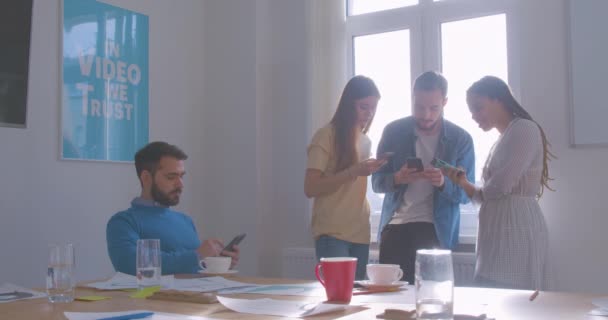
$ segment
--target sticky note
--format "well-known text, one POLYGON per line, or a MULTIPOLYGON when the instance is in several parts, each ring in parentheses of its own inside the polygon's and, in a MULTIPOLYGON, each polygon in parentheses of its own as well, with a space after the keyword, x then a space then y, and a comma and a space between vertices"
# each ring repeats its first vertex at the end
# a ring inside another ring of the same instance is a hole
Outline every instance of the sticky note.
POLYGON ((140 290, 130 295, 131 298, 145 298, 154 294, 155 292, 160 291, 161 287, 159 286, 153 286, 151 287, 147 287, 140 290))
POLYGON ((75 300, 82 301, 88 301, 88 302, 105 300, 107 299, 111 299, 111 297, 103 296, 96 296, 92 295, 90 296, 83 296, 75 298, 75 300))

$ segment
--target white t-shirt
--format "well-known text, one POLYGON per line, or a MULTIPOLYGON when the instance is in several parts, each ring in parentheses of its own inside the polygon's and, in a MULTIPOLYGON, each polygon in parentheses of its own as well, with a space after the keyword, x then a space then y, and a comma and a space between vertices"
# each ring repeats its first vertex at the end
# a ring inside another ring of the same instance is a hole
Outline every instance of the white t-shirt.
MULTIPOLYGON (((434 222, 433 213, 433 194, 434 188, 428 180, 418 180, 409 184, 403 196, 403 200, 389 224, 402 224, 414 222, 434 222)), ((432 167, 431 162, 435 154, 439 139, 439 131, 435 134, 431 135, 424 135, 417 132, 416 147, 416 156, 421 159, 425 168, 432 167)))
POLYGON ((359 161, 362 161, 371 157, 371 145, 372 144, 370 138, 366 135, 362 133, 359 133, 358 138, 357 144, 357 148, 359 156, 359 161))

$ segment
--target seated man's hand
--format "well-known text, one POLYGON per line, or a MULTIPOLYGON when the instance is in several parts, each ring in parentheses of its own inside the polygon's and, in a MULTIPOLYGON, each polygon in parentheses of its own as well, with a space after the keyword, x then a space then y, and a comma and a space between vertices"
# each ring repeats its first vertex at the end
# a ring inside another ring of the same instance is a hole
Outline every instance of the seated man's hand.
POLYGON ((224 246, 223 242, 219 239, 215 238, 211 238, 206 240, 205 240, 197 250, 198 253, 201 258, 215 256, 221 255, 220 254, 224 246))
POLYGON ((240 251, 239 247, 236 245, 234 245, 232 251, 225 250, 221 252, 221 255, 230 257, 232 258, 231 263, 230 269, 233 269, 236 264, 238 263, 240 251))

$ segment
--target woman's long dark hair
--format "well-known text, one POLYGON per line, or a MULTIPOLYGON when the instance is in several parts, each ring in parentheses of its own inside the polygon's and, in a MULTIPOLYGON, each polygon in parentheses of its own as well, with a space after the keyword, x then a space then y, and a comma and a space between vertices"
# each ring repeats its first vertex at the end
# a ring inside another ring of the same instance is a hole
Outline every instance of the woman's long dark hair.
POLYGON ((541 189, 537 197, 543 196, 544 188, 554 191, 548 184, 549 181, 554 179, 549 177, 548 164, 549 161, 556 158, 554 154, 549 151, 550 144, 547 139, 543 129, 519 103, 514 97, 508 85, 502 79, 492 76, 486 76, 473 84, 467 91, 467 97, 473 94, 500 101, 514 117, 526 119, 534 122, 538 127, 541 133, 543 148, 543 166, 541 180, 541 189))
MULTIPOLYGON (((364 76, 358 75, 349 80, 344 89, 336 111, 330 123, 334 126, 335 134, 334 144, 337 156, 336 167, 336 172, 343 170, 358 162, 358 155, 356 146, 357 132, 359 130, 357 120, 357 115, 355 107, 355 101, 366 97, 373 96, 380 98, 380 93, 374 82, 369 78, 364 76)), ((363 130, 366 134, 373 120, 373 114, 372 118, 363 130)))

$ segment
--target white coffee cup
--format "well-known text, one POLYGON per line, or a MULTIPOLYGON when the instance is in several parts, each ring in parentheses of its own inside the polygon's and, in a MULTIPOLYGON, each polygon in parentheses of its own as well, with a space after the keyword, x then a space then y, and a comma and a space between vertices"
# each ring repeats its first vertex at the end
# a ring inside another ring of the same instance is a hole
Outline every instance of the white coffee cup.
POLYGON ((200 267, 205 271, 209 273, 225 273, 229 270, 231 262, 232 257, 217 256, 212 257, 207 257, 200 261, 199 262, 200 267))
POLYGON ((391 284, 401 279, 403 275, 403 272, 399 265, 393 264, 368 264, 366 268, 368 278, 372 284, 386 285, 391 284))

